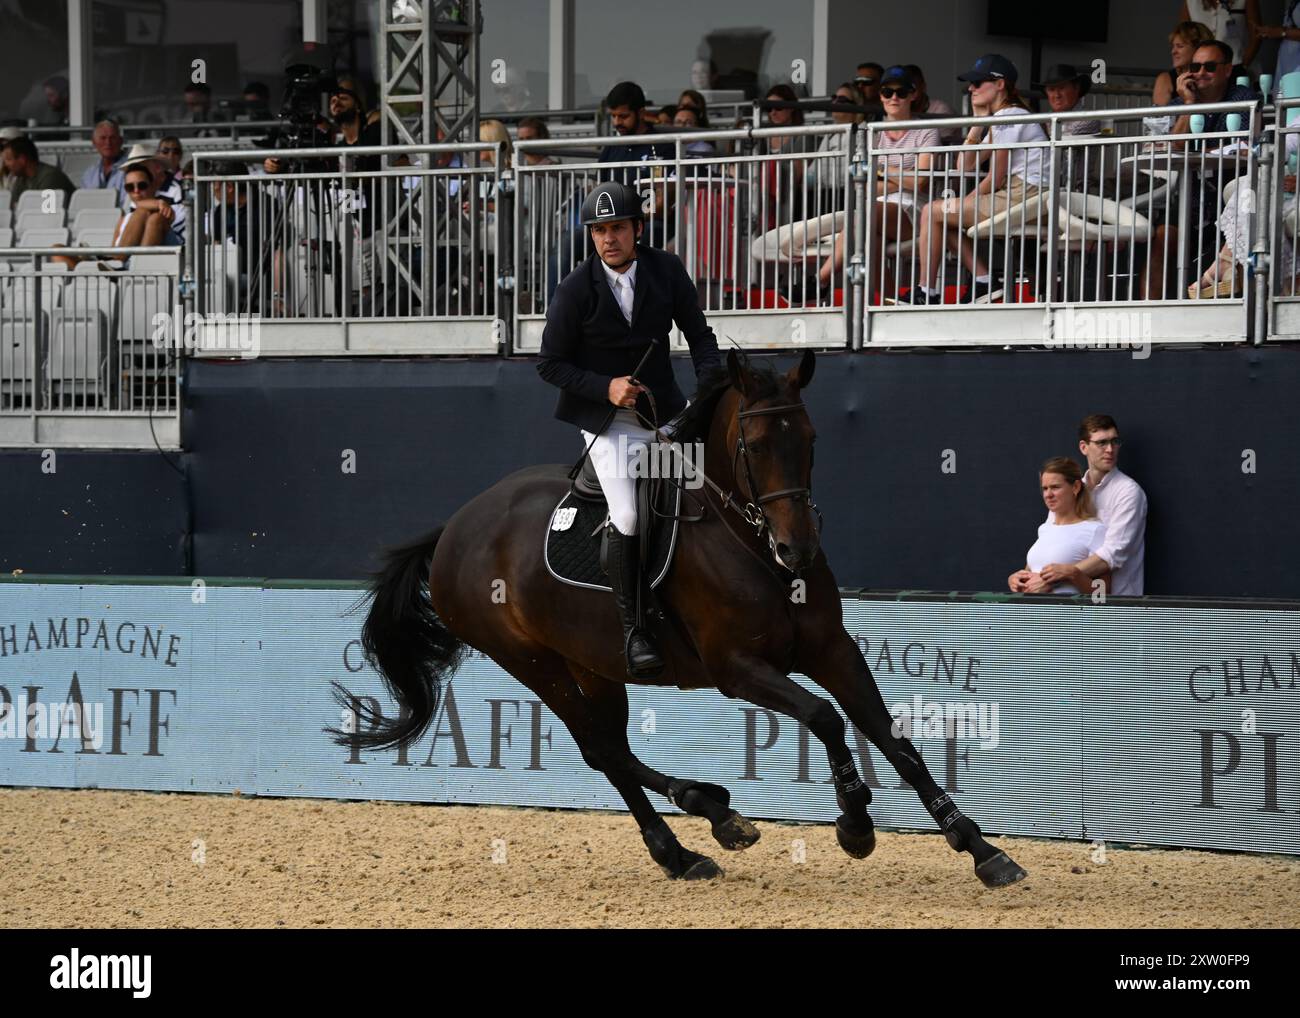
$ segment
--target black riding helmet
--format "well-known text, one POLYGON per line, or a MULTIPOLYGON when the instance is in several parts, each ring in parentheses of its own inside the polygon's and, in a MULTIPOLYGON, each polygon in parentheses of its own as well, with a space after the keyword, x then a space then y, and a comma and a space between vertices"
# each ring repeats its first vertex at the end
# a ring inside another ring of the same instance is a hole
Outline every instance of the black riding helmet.
POLYGON ((581 209, 581 222, 583 226, 590 226, 604 222, 614 222, 624 220, 639 220, 644 218, 641 196, 632 188, 618 181, 606 181, 598 184, 587 197, 581 209))

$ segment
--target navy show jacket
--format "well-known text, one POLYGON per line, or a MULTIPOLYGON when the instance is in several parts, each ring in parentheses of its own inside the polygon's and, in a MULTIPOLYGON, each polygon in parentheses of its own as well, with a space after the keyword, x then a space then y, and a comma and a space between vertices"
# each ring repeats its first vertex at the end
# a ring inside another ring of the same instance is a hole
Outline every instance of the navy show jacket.
MULTIPOLYGON (((653 393, 660 426, 683 409, 687 401, 674 377, 669 356, 669 335, 674 322, 682 330, 689 347, 698 380, 706 370, 722 366, 716 339, 699 306, 696 288, 677 255, 638 244, 632 319, 628 323, 609 284, 599 254, 593 254, 559 284, 548 310, 537 369, 543 379, 561 390, 554 416, 592 433, 600 431, 613 407, 607 395, 612 378, 632 375, 653 338, 659 341, 636 378, 653 393)), ((647 419, 653 419, 649 401, 641 394, 636 408, 647 419)))

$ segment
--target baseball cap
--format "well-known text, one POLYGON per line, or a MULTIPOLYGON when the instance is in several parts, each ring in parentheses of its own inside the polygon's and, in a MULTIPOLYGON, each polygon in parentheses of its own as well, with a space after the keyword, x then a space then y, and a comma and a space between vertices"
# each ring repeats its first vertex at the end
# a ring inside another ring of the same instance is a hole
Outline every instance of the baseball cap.
POLYGON ((881 81, 882 86, 893 84, 902 86, 908 90, 915 89, 915 82, 911 74, 902 65, 896 65, 888 68, 884 71, 881 81))
POLYGON ((958 76, 958 80, 973 83, 977 83, 997 79, 1007 80, 1009 84, 1014 84, 1019 76, 1014 64, 1000 54, 985 54, 978 59, 970 70, 958 76))

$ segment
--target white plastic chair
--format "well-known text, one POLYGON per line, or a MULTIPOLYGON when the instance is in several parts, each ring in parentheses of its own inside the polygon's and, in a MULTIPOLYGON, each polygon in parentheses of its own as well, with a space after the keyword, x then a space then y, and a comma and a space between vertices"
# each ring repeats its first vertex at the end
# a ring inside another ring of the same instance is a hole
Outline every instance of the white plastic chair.
POLYGON ((110 188, 78 188, 73 194, 68 206, 68 215, 71 221, 82 211, 91 210, 117 209, 118 193, 116 189, 110 188))

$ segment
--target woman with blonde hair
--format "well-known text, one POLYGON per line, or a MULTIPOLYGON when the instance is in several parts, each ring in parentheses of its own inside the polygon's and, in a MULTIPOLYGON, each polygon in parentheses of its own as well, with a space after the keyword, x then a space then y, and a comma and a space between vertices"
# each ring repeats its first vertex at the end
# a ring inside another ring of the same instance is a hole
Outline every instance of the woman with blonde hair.
MULTIPOLYGON (((480 122, 479 133, 480 142, 491 144, 501 143, 503 150, 503 168, 512 166, 513 148, 508 130, 501 121, 493 119, 487 119, 480 122)), ((494 161, 494 155, 491 151, 483 153, 485 159, 490 163, 494 161)))
POLYGON ((1175 84, 1179 76, 1186 72, 1196 49, 1200 46, 1214 39, 1214 35, 1206 25, 1198 21, 1185 20, 1176 25, 1168 37, 1171 55, 1171 69, 1161 72, 1155 80, 1152 97, 1152 106, 1167 106, 1175 96, 1175 84))
MULTIPOLYGON (((1083 561, 1103 546, 1106 526, 1099 520, 1079 466, 1072 458, 1056 457, 1044 462, 1039 474, 1041 495, 1051 517, 1038 528, 1038 538, 1026 554, 1026 566, 1007 577, 1010 591, 1022 593, 1092 594, 1094 580, 1077 568, 1073 569, 1068 580, 1053 584, 1042 579, 1041 572, 1048 564, 1071 564, 1083 561)), ((1108 589, 1111 575, 1108 570, 1098 578, 1108 589)))

